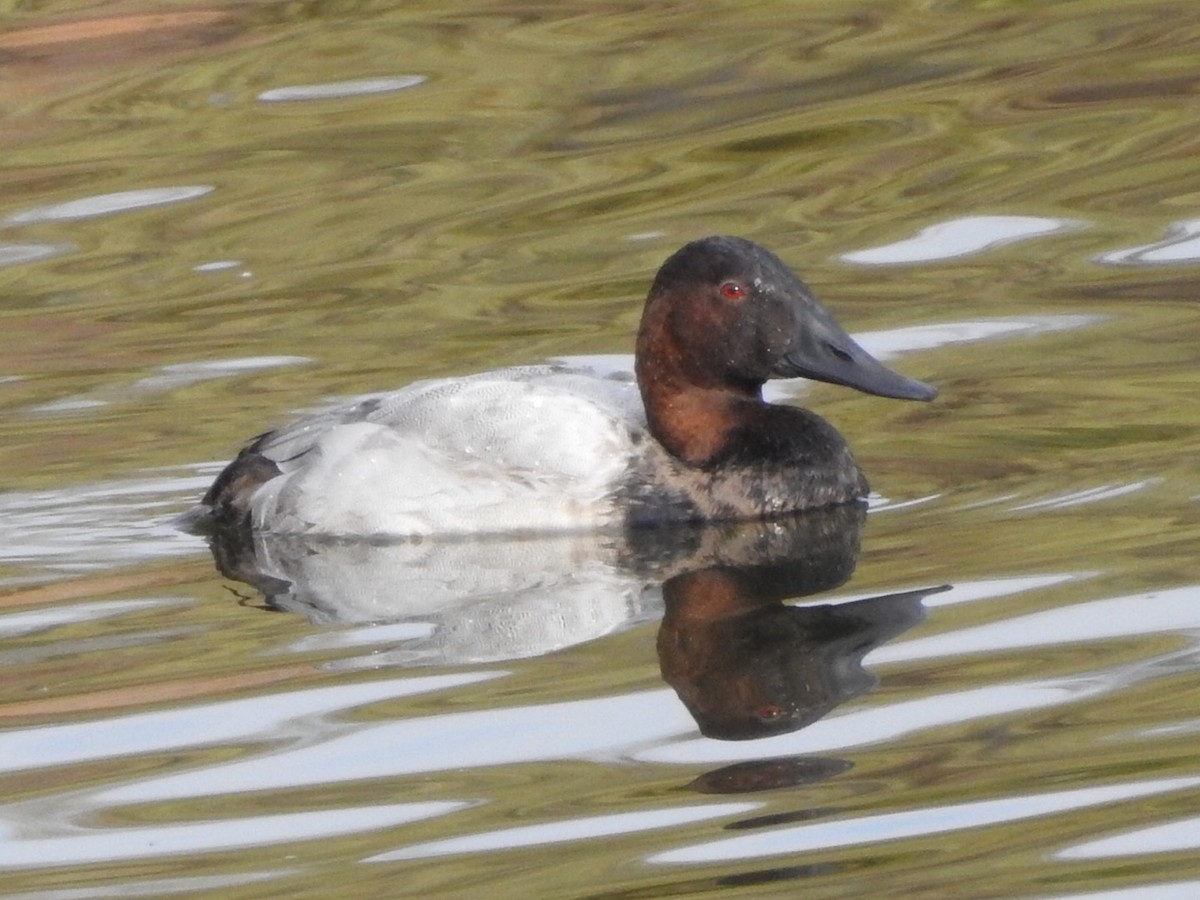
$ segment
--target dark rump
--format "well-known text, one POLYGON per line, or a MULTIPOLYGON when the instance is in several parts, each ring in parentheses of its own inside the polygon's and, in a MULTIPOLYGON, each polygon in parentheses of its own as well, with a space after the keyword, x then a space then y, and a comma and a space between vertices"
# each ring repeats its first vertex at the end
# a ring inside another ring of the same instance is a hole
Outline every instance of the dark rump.
POLYGON ((202 504, 210 509, 215 524, 219 526, 239 526, 248 524, 250 498, 258 487, 281 473, 276 463, 258 451, 266 436, 262 436, 242 451, 218 476, 202 499, 202 504))

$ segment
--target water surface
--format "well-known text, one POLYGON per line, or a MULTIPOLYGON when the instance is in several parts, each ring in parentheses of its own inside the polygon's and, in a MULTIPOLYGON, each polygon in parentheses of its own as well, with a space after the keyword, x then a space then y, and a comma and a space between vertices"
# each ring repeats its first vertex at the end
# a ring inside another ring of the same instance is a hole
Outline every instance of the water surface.
POLYGON ((1200 16, 1187 2, 1003 3, 417 4, 95 6, 61 2, 8 11, 0 38, 0 287, 0 665, 0 890, 16 897, 347 895, 545 897, 688 896, 1193 896, 1200 888, 1200 780, 1197 399, 1196 45, 1200 16), (779 252, 872 350, 943 391, 935 404, 901 404, 826 386, 782 386, 782 397, 814 406, 848 436, 877 493, 866 519, 697 536, 632 550, 609 537, 460 547, 340 548, 310 555, 269 547, 276 582, 251 585, 218 573, 205 541, 172 526, 244 439, 302 409, 422 377, 559 357, 628 353, 649 277, 681 242, 712 232, 744 234, 779 252))

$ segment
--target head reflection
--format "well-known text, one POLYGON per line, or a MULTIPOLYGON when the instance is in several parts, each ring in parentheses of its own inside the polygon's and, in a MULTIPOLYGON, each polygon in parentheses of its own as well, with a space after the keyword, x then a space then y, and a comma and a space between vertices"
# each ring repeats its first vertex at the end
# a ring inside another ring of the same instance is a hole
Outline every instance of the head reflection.
POLYGON ((865 510, 856 504, 765 522, 743 523, 709 534, 710 552, 694 555, 691 562, 711 562, 670 576, 662 585, 665 610, 657 641, 662 674, 688 709, 705 736, 725 740, 746 740, 796 731, 820 719, 838 705, 870 689, 876 681, 862 666, 862 657, 873 648, 908 629, 923 618, 922 591, 888 595, 835 605, 791 606, 783 602, 830 590, 845 582, 855 569, 865 510))

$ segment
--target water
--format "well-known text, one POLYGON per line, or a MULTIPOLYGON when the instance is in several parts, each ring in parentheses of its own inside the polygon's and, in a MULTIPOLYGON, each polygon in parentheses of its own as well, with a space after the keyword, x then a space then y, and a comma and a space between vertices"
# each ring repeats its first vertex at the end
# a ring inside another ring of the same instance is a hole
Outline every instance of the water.
POLYGON ((0 173, 0 665, 0 892, 39 900, 117 896, 620 896, 1191 897, 1200 892, 1200 780, 1197 399, 1196 12, 1189 3, 1053 3, 499 5, 331 4, 101 9, 60 2, 5 10, 0 173), (245 438, 303 408, 424 377, 557 357, 628 353, 649 276, 684 240, 713 231, 748 235, 784 256, 873 351, 943 391, 935 404, 900 404, 825 386, 779 388, 828 416, 849 438, 877 493, 865 522, 788 523, 629 548, 611 536, 438 547, 256 547, 260 589, 218 574, 205 542, 171 525, 245 438))

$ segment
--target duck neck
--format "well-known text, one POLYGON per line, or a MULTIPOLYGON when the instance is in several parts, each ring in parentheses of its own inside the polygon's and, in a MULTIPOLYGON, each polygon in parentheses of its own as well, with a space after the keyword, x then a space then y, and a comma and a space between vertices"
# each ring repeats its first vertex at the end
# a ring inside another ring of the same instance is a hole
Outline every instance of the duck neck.
POLYGON ((669 453, 690 466, 705 467, 721 462, 736 444, 739 434, 760 417, 766 405, 761 399, 761 387, 757 385, 697 384, 664 358, 649 357, 639 354, 637 374, 650 432, 669 453))

